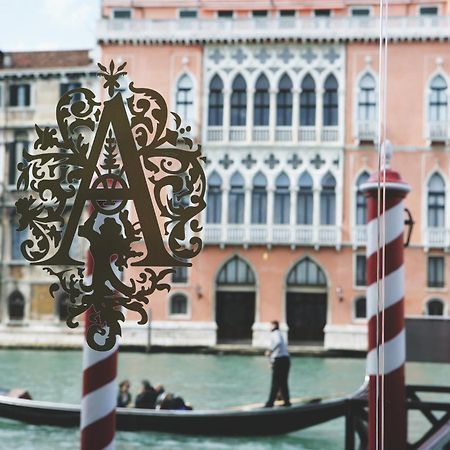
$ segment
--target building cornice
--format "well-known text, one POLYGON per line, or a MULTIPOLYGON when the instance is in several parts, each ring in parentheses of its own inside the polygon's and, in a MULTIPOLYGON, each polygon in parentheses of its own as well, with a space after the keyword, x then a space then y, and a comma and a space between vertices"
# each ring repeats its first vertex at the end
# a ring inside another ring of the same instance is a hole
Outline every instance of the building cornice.
MULTIPOLYGON (((338 17, 325 19, 314 17, 298 17, 285 19, 276 18, 227 20, 219 19, 197 19, 153 20, 140 19, 118 20, 104 19, 100 21, 97 36, 99 45, 153 45, 170 44, 193 45, 261 43, 321 43, 379 42, 379 17, 338 17)), ((387 29, 388 39, 392 42, 441 41, 450 41, 450 16, 410 16, 389 18, 387 29)))
POLYGON ((98 68, 92 64, 88 66, 80 66, 57 68, 6 68, 0 69, 0 80, 13 79, 55 78, 59 78, 67 76, 81 75, 88 76, 97 76, 98 68))

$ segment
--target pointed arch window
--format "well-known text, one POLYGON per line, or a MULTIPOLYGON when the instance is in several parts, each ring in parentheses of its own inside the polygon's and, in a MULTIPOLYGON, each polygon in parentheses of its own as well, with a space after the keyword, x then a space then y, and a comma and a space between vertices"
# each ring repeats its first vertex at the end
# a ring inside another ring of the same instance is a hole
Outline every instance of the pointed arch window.
POLYGON ((447 120, 448 112, 448 101, 447 97, 448 93, 446 80, 440 75, 436 75, 432 80, 430 84, 429 105, 429 120, 432 122, 444 122, 447 120))
POLYGON ((336 181, 333 175, 329 172, 327 172, 322 179, 321 185, 320 204, 320 225, 334 225, 336 221, 336 181))
POLYGON ((289 178, 283 171, 276 179, 276 187, 274 199, 274 217, 273 219, 275 224, 290 224, 290 183, 289 178))
POLYGON ((300 176, 298 185, 297 202, 297 224, 307 225, 311 225, 313 222, 313 182, 312 178, 307 171, 300 176))
POLYGON ((222 199, 222 178, 214 171, 208 179, 207 209, 206 210, 207 218, 207 223, 216 224, 221 223, 222 199))
POLYGON ((370 74, 365 74, 361 79, 359 83, 358 108, 358 117, 359 121, 366 122, 373 122, 376 118, 376 102, 375 85, 375 81, 374 77, 370 74))
POLYGON ((360 174, 357 180, 356 185, 357 190, 356 191, 355 207, 356 213, 356 225, 365 225, 367 222, 367 200, 364 193, 362 192, 361 187, 362 184, 366 183, 369 178, 368 172, 364 172, 360 174))
POLYGON ((251 219, 251 223, 256 224, 265 224, 267 221, 267 180, 265 176, 260 172, 258 172, 253 179, 252 192, 252 202, 251 219))
POLYGON ((428 227, 435 228, 440 228, 445 226, 445 184, 443 178, 436 172, 430 179, 428 183, 428 196, 427 200, 428 218, 428 227))
POLYGON ((280 80, 278 87, 277 100, 277 126, 292 126, 292 109, 293 105, 292 92, 292 82, 290 78, 287 74, 284 74, 280 80))
POLYGON ((326 287, 326 278, 324 273, 322 269, 313 261, 310 258, 306 257, 294 266, 289 273, 287 279, 287 286, 319 286, 326 287))
POLYGON ((244 285, 253 286, 256 284, 256 280, 254 272, 247 262, 242 259, 236 255, 225 264, 220 270, 217 277, 217 286, 236 285, 244 285))
POLYGON ((244 222, 244 204, 245 198, 244 183, 244 179, 240 173, 236 172, 231 178, 230 183, 230 187, 228 205, 228 222, 235 224, 240 224, 244 222))
POLYGON ((193 84, 192 79, 185 73, 179 80, 177 84, 176 103, 176 110, 184 122, 192 126, 194 123, 194 105, 193 84))
POLYGON ((316 94, 315 92, 316 88, 314 80, 311 75, 307 74, 304 78, 301 85, 300 104, 300 126, 314 126, 316 117, 316 94))
POLYGON ((231 112, 230 123, 231 126, 246 126, 246 114, 247 102, 246 83, 242 75, 237 75, 234 80, 232 84, 231 105, 230 114, 231 112))
POLYGON ((265 126, 269 125, 270 98, 269 90, 270 86, 267 77, 263 74, 261 74, 256 81, 254 97, 254 126, 265 126))
POLYGON ((331 74, 326 78, 324 86, 323 101, 323 126, 334 126, 338 125, 338 83, 334 75, 331 74))
POLYGON ((221 78, 216 74, 212 79, 209 86, 208 119, 208 125, 213 126, 219 126, 223 125, 223 110, 224 106, 223 89, 223 82, 221 78))

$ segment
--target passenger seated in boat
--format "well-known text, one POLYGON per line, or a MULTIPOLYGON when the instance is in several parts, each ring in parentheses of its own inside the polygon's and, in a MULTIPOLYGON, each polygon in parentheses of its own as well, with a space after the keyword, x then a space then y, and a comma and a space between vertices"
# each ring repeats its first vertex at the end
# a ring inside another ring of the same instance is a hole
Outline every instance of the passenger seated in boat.
POLYGON ((151 385, 149 381, 145 380, 142 383, 141 391, 136 398, 135 405, 136 408, 155 409, 156 404, 156 400, 157 394, 155 389, 151 385))
POLYGON ((130 406, 132 398, 132 397, 129 391, 130 387, 130 383, 129 380, 123 380, 119 385, 119 390, 117 402, 117 406, 120 407, 126 407, 130 406))
POLYGON ((193 409, 191 405, 186 404, 183 398, 179 396, 175 396, 174 394, 170 393, 164 393, 160 403, 157 409, 166 410, 191 410, 193 409))
POLYGON ((165 390, 163 385, 159 384, 157 386, 156 384, 155 390, 157 395, 156 402, 156 409, 159 409, 160 405, 166 394, 165 390))

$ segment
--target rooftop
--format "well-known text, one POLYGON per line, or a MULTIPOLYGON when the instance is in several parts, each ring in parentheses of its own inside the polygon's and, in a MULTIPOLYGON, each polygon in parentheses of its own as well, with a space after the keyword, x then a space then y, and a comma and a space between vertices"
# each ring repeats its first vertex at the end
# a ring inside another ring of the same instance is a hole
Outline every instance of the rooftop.
POLYGON ((65 50, 63 51, 51 51, 5 52, 0 52, 0 69, 26 69, 74 67, 91 65, 92 61, 89 55, 89 50, 65 50))

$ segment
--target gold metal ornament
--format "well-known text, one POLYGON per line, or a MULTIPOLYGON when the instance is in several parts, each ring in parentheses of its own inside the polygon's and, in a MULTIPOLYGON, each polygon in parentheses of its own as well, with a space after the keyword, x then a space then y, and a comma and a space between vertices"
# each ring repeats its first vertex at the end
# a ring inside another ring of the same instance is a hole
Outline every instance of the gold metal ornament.
POLYGON ((113 348, 121 331, 120 321, 125 321, 124 308, 140 313, 139 325, 149 321, 144 307, 155 290, 170 290, 170 285, 163 280, 178 266, 191 266, 189 260, 200 253, 202 246, 198 216, 205 207, 205 177, 200 145, 196 145, 188 135, 191 127, 182 128, 181 119, 174 111, 169 114, 165 99, 155 90, 137 87, 131 82, 125 95, 120 89, 119 77, 126 75, 124 62, 117 69, 112 60, 108 68, 98 63, 109 98, 101 102, 90 89, 82 88, 71 89, 61 97, 56 107, 57 129, 36 127, 37 138, 31 151, 24 150, 23 161, 17 165, 20 173, 16 187, 28 193, 16 202, 20 230, 31 229, 31 236, 21 244, 21 252, 31 264, 44 266, 45 270, 59 279, 49 289, 53 298, 58 291, 65 291, 70 299, 67 323, 70 328, 78 327, 76 318, 86 311, 88 315, 86 339, 91 348, 104 351, 113 348), (92 269, 73 253, 81 238, 88 240, 92 269), (137 277, 125 270, 129 266, 140 267, 137 277))

